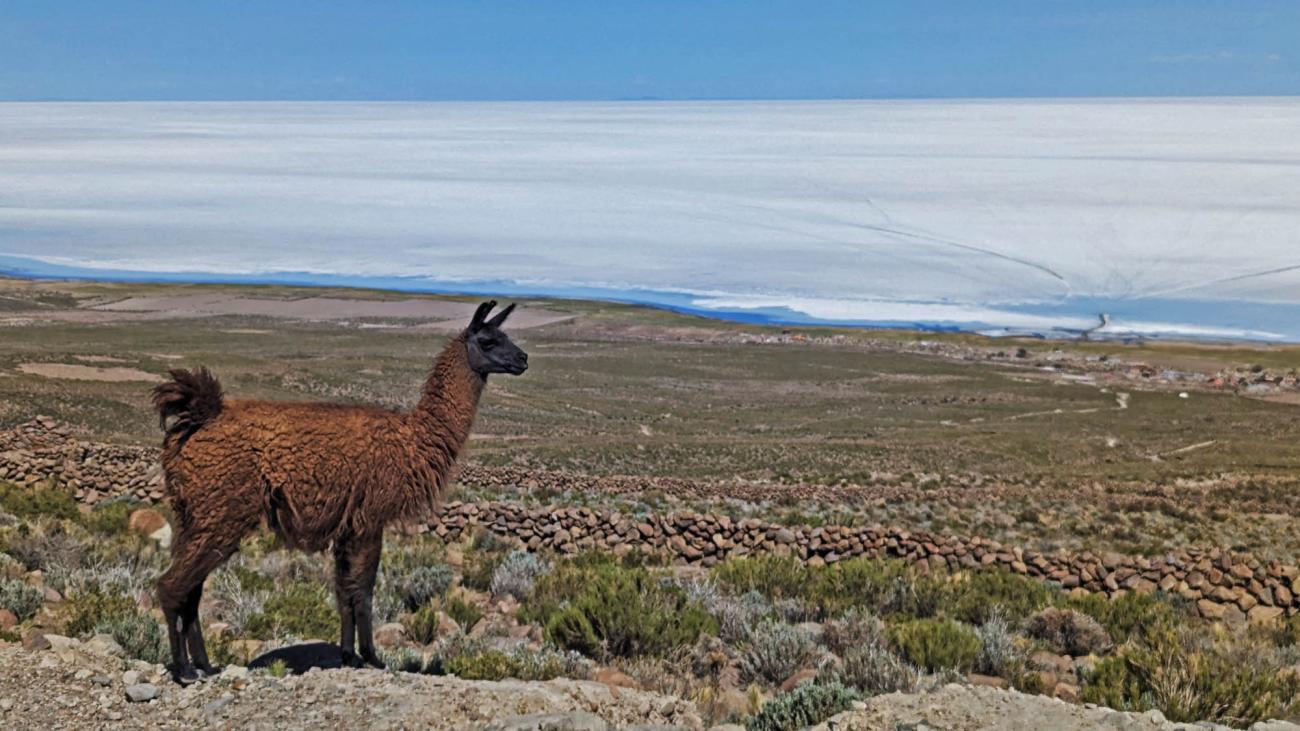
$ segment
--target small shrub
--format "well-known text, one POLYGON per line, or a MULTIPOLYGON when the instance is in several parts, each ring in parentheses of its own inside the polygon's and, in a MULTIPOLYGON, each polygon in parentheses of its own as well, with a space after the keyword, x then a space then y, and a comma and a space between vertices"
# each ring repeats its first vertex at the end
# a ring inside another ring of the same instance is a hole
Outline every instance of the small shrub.
POLYGON ((731 644, 742 644, 748 641, 752 630, 764 619, 772 615, 773 611, 772 605, 764 596, 756 591, 750 591, 736 598, 726 597, 718 597, 710 607, 719 624, 719 636, 731 644))
POLYGON ((23 564, 26 570, 42 570, 48 574, 63 575, 70 573, 80 566, 86 553, 86 548, 81 541, 69 533, 69 526, 58 521, 40 520, 33 523, 21 524, 9 537, 5 551, 23 564))
POLYGON ((793 557, 768 554, 731 559, 714 568, 713 575, 720 584, 737 596, 754 590, 768 598, 802 597, 809 582, 809 569, 805 564, 793 557))
POLYGON ((133 611, 109 615, 98 622, 91 631, 95 634, 109 634, 122 647, 127 657, 151 663, 164 663, 169 659, 170 655, 166 647, 161 625, 145 612, 133 611))
POLYGON ((994 613, 976 630, 980 643, 980 651, 974 667, 978 672, 989 675, 1009 677, 1019 673, 1024 660, 1017 646, 1010 622, 999 613, 994 613))
POLYGON ((912 663, 933 672, 950 669, 968 672, 974 667, 981 650, 979 637, 969 626, 950 620, 921 619, 900 623, 890 628, 890 639, 901 655, 912 663))
POLYGON ((320 584, 300 581, 291 583, 279 591, 270 595, 264 603, 263 610, 248 619, 246 631, 252 638, 267 640, 287 635, 298 637, 321 639, 333 637, 339 630, 340 619, 329 594, 320 584))
POLYGON ((116 499, 97 504, 89 513, 82 517, 82 524, 91 532, 110 535, 123 533, 127 531, 130 515, 135 506, 134 501, 121 499, 116 499))
POLYGON ((813 654, 815 647, 808 633, 796 627, 774 620, 766 620, 757 626, 750 634, 748 646, 740 658, 740 668, 747 679, 754 680, 762 679, 774 684, 780 684, 798 670, 805 666, 813 654))
POLYGON ((414 568, 399 579, 395 579, 396 590, 408 611, 414 611, 427 604, 432 600, 446 594, 454 579, 451 569, 444 565, 431 565, 414 568))
POLYGON ((437 607, 430 605, 426 605, 409 614, 403 616, 401 621, 409 637, 418 644, 427 645, 437 639, 439 624, 437 607))
POLYGON ((94 588, 78 594, 69 600, 69 619, 64 630, 67 635, 77 637, 93 633, 96 627, 119 616, 134 614, 136 610, 136 603, 130 597, 98 588, 94 588))
POLYGON ((424 662, 420 652, 410 648, 402 648, 394 653, 383 653, 381 656, 388 668, 395 671, 413 673, 420 673, 424 667, 424 662))
POLYGON ((1185 614, 1174 607, 1168 598, 1158 593, 1149 595, 1129 592, 1113 600, 1101 594, 1092 594, 1067 600, 1062 605, 1093 617, 1100 623, 1114 642, 1119 643, 1138 638, 1151 626, 1174 626, 1184 623, 1185 614))
POLYGON ((275 678, 285 678, 288 674, 288 664, 282 659, 275 659, 267 665, 267 670, 270 675, 275 678))
POLYGON ((43 603, 43 593, 38 589, 28 586, 19 580, 2 580, 0 584, 0 608, 8 609, 21 621, 29 619, 39 611, 43 603))
POLYGON ((815 725, 849 708, 850 704, 860 697, 856 692, 838 683, 804 683, 790 692, 764 704, 760 712, 746 720, 746 728, 750 731, 795 731, 815 725))
POLYGON ((471 550, 466 553, 461 582, 464 587, 479 591, 489 591, 498 566, 505 561, 507 547, 489 531, 480 531, 471 543, 471 550))
POLYGON ((829 678, 859 690, 868 696, 894 692, 911 692, 916 689, 920 678, 918 670, 882 645, 876 644, 867 644, 849 649, 844 656, 840 667, 829 672, 829 678))
POLYGON ((75 498, 71 492, 58 488, 47 482, 38 486, 20 487, 12 483, 0 482, 0 509, 21 519, 34 520, 41 517, 59 520, 77 521, 81 518, 75 498))
POLYGON ((467 631, 473 628, 483 616, 483 612, 475 604, 458 594, 448 597, 443 604, 444 611, 461 627, 467 631))
POLYGON ((508 652, 489 648, 479 639, 462 634, 446 638, 439 643, 425 671, 431 674, 451 674, 469 680, 501 680, 507 678, 544 681, 560 677, 579 678, 586 677, 587 672, 581 658, 571 653, 562 653, 550 648, 532 649, 522 646, 508 652))
POLYGON ((1206 644, 1201 632, 1183 632, 1171 627, 1158 627, 1147 631, 1141 639, 1127 645, 1115 655, 1100 662, 1083 689, 1082 700, 1124 710, 1159 709, 1172 722, 1191 722, 1206 720, 1245 727, 1262 720, 1286 717, 1296 709, 1300 685, 1300 675, 1283 669, 1269 659, 1263 649, 1225 646, 1222 639, 1206 644))
POLYGON ((841 616, 824 624, 822 637, 825 645, 838 656, 843 657, 856 648, 882 645, 885 640, 885 627, 883 622, 869 610, 862 608, 852 608, 841 616))
POLYGON ((532 590, 536 579, 551 571, 551 564, 535 554, 524 551, 514 551, 505 557, 494 571, 491 583, 491 594, 498 596, 510 595, 521 601, 527 597, 532 590))
POLYGON ((1046 608, 1031 617, 1026 625, 1026 632, 1029 636, 1047 643, 1057 653, 1074 656, 1085 656, 1091 654, 1103 654, 1111 648, 1112 642, 1106 631, 1096 619, 1084 613, 1068 609, 1046 608))
POLYGON ((982 625, 989 617, 989 613, 996 607, 1007 620, 1020 621, 1042 608, 1050 604, 1054 596, 1052 590, 1040 581, 998 569, 986 569, 973 572, 963 580, 954 580, 951 590, 952 594, 951 605, 945 613, 955 619, 974 625, 982 625))
POLYGON ((588 654, 602 653, 620 657, 633 657, 643 654, 661 656, 674 649, 691 645, 702 635, 716 633, 717 623, 699 604, 687 599, 684 590, 641 567, 627 567, 597 555, 565 563, 537 581, 522 616, 543 625, 549 639, 560 647, 588 654))
POLYGON ((472 655, 466 654, 458 655, 447 659, 445 666, 446 673, 468 680, 489 680, 498 681, 510 676, 511 663, 509 657, 503 652, 496 650, 487 650, 472 655))

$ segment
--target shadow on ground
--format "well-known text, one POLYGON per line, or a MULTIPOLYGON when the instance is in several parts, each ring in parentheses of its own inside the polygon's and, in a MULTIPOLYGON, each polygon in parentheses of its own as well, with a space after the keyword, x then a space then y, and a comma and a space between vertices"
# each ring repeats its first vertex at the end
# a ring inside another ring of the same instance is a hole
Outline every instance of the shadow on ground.
POLYGON ((335 669, 343 667, 340 648, 337 644, 325 642, 314 642, 287 646, 265 653, 251 661, 248 666, 251 669, 268 667, 277 660, 282 661, 290 673, 301 674, 313 668, 324 669, 335 669))

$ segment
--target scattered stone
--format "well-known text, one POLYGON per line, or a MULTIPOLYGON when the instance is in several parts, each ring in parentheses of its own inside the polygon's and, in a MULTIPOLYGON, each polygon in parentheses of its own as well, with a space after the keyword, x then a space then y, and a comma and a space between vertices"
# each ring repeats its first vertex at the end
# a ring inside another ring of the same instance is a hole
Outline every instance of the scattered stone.
POLYGON ((126 687, 125 691, 125 695, 128 701, 135 703, 146 702, 156 699, 160 696, 160 691, 158 687, 150 683, 137 683, 126 687))
POLYGON ((484 727, 485 731, 607 731, 609 724, 593 714, 585 712, 573 712, 569 713, 545 713, 514 716, 500 719, 484 727))

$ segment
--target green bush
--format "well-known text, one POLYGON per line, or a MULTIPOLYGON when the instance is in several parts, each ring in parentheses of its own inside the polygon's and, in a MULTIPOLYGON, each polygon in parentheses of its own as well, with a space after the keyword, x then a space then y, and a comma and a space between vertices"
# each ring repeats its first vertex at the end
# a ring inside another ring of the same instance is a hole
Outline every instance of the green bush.
POLYGON ((165 643, 161 625, 150 615, 137 611, 131 611, 110 615, 100 620, 91 631, 95 634, 109 634, 123 648, 127 657, 151 663, 165 663, 170 656, 165 643))
POLYGON ((8 609, 21 621, 31 618, 39 611, 43 603, 43 593, 39 589, 28 586, 19 580, 2 580, 0 584, 0 608, 8 609))
POLYGON ((128 527, 130 514, 135 507, 134 501, 117 499, 108 501, 98 504, 87 514, 82 517, 82 524, 89 530, 95 533, 111 535, 125 532, 128 527))
POLYGON ((581 678, 586 676, 586 669, 578 657, 546 648, 534 650, 522 645, 508 652, 489 648, 480 640, 463 634, 444 639, 437 647, 425 671, 431 674, 451 674, 469 680, 500 680, 508 678, 545 681, 560 677, 581 678))
POLYGON ((885 643, 885 625, 872 611, 862 608, 853 608, 838 618, 824 623, 822 638, 827 648, 837 655, 843 657, 855 649, 867 646, 877 646, 885 643))
POLYGON ((420 645, 427 645, 437 639, 439 624, 437 607, 430 604, 419 608, 414 612, 404 615, 401 622, 410 638, 420 645))
POLYGON ((780 684, 805 665, 812 657, 815 646, 808 633, 798 628, 777 620, 765 620, 750 633, 747 647, 740 657, 740 669, 748 680, 765 680, 774 684, 780 684))
POLYGON ((1127 640, 1137 638, 1150 627, 1157 626, 1171 627, 1186 623, 1187 615, 1175 607, 1167 597, 1159 593, 1147 595, 1129 592, 1113 600, 1102 594, 1090 594, 1082 597, 1066 599, 1061 602, 1061 606, 1081 612, 1096 619, 1115 643, 1122 643, 1127 640))
POLYGON ((746 728, 750 731, 795 731, 815 725, 849 708, 851 703, 860 697, 856 692, 838 683, 804 683, 791 691, 764 704, 760 712, 746 720, 746 728))
POLYGON ((396 589, 408 611, 413 611, 428 604, 431 600, 444 596, 450 587, 454 578, 451 569, 445 565, 435 564, 415 568, 395 581, 396 589))
POLYGON ((394 653, 382 653, 381 657, 388 668, 395 671, 413 673, 420 673, 424 667, 424 662, 420 652, 409 648, 402 648, 394 653))
POLYGON ((483 613, 478 606, 458 594, 448 597, 443 603, 443 610, 461 627, 468 632, 483 618, 483 613))
POLYGON ((1296 709, 1300 685, 1300 675, 1265 659, 1265 653, 1257 649, 1225 646, 1220 642, 1205 644, 1202 631, 1182 632, 1170 626, 1152 629, 1099 664, 1087 681, 1082 694, 1082 700, 1124 710, 1159 709, 1169 720, 1177 722, 1211 721, 1244 727, 1261 720, 1286 717, 1296 709))
POLYGON ((989 617, 989 612, 995 607, 1000 608, 1003 617, 1013 622, 1022 620, 1051 603, 1055 593, 1040 581, 998 569, 985 569, 970 573, 964 580, 955 578, 950 587, 951 598, 943 613, 967 624, 982 625, 989 617))
POLYGON ((76 595, 69 600, 69 619, 64 630, 67 635, 77 637, 93 633, 96 627, 116 617, 133 614, 137 611, 135 601, 124 595, 99 588, 93 588, 76 595))
POLYGON ((854 688, 869 696, 894 692, 913 692, 921 678, 918 670, 882 645, 868 644, 849 650, 843 657, 841 665, 826 672, 827 679, 837 681, 854 688))
POLYGON ((981 646, 979 638, 971 627, 952 620, 921 619, 899 623, 890 628, 889 633, 891 641, 901 655, 910 662, 933 672, 945 670, 971 671, 979 657, 981 646))
POLYGON ((731 559, 713 568, 713 575, 719 584, 735 595, 755 591, 769 598, 804 598, 810 579, 810 572, 806 564, 793 557, 765 554, 731 559))
POLYGON ((55 487, 48 482, 32 487, 22 487, 6 482, 0 482, 0 509, 22 519, 34 519, 42 516, 50 518, 78 521, 81 517, 75 498, 71 492, 55 487))
POLYGON ((692 644, 703 634, 717 633, 717 623, 698 602, 690 600, 682 588, 641 567, 627 567, 599 557, 580 559, 562 564, 549 574, 539 578, 523 613, 523 618, 543 624, 549 639, 558 646, 591 655, 605 653, 615 656, 662 655, 676 648, 692 644))
POLYGON ((448 659, 444 666, 447 673, 468 680, 491 680, 496 681, 511 677, 511 670, 512 664, 509 657, 504 653, 497 650, 486 650, 477 654, 463 654, 448 659))
POLYGON ((262 611, 251 616, 247 621, 246 632, 253 638, 267 640, 290 635, 295 637, 322 639, 332 637, 338 633, 340 618, 323 586, 313 582, 298 581, 290 583, 266 599, 262 611))

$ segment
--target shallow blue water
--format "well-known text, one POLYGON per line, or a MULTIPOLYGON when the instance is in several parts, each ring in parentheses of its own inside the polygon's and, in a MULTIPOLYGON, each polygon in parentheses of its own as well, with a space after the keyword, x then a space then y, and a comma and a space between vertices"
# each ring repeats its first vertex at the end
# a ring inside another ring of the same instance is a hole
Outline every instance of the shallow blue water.
MULTIPOLYGON (((704 317, 758 324, 912 329, 939 332, 975 331, 995 335, 1040 335, 1050 337, 1075 337, 1082 328, 1007 328, 994 321, 951 323, 930 320, 819 318, 783 306, 736 309, 701 307, 699 295, 647 290, 619 290, 584 287, 550 287, 489 280, 441 282, 421 277, 372 277, 292 272, 265 274, 236 274, 111 270, 51 264, 39 260, 0 255, 0 275, 34 279, 61 279, 147 283, 197 283, 369 288, 411 293, 477 295, 500 297, 546 297, 593 300, 645 305, 704 317)), ((1078 298, 1073 301, 1041 305, 1009 305, 1006 311, 1094 325, 1099 313, 1106 312, 1113 322, 1155 321, 1208 323, 1239 333, 1230 337, 1176 333, 1166 337, 1218 340, 1256 340, 1300 342, 1300 306, 1291 305, 1183 300, 1153 300, 1133 301, 1078 298), (1249 334, 1261 325, 1277 329, 1266 336, 1249 334)), ((1149 331, 1108 333, 1104 327, 1092 337, 1157 337, 1161 334, 1149 331)))

